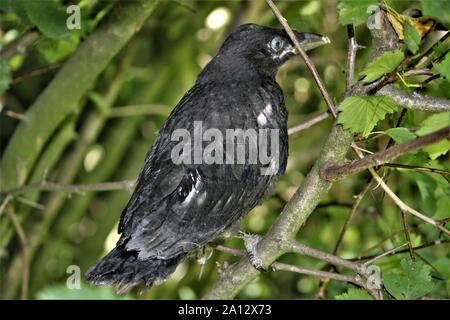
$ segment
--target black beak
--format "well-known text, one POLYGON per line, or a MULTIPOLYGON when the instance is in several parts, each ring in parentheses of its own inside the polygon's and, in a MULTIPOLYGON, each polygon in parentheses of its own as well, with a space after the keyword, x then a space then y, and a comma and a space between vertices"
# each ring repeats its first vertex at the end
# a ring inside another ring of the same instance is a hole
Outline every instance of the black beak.
POLYGON ((327 37, 319 34, 311 33, 306 33, 298 32, 294 31, 297 38, 302 48, 306 51, 319 47, 326 44, 331 43, 330 39, 327 37))

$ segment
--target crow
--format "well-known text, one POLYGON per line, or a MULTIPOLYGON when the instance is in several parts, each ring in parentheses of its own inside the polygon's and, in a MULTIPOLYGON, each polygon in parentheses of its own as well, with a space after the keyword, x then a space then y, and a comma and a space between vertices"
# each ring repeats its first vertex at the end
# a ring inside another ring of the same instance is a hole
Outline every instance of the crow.
MULTIPOLYGON (((152 147, 146 156, 133 193, 121 216, 118 229, 120 236, 115 248, 87 271, 86 278, 94 284, 114 284, 120 291, 125 291, 134 286, 150 287, 165 280, 185 258, 203 247, 209 242, 225 234, 265 197, 273 184, 285 171, 288 153, 287 116, 283 93, 275 78, 278 68, 296 53, 295 47, 284 30, 253 24, 246 24, 240 26, 227 37, 216 55, 201 71, 193 87, 183 96, 161 128, 152 147), (272 156, 269 160, 251 159, 252 153, 251 147, 255 148, 258 156, 263 149, 272 156), (265 140, 261 132, 267 132, 265 140), (263 143, 255 142, 259 138, 263 143), (228 137, 229 132, 235 134, 228 137)), ((305 51, 330 42, 328 38, 318 34, 296 32, 296 37, 305 51)), ((257 268, 261 267, 255 252, 251 253, 256 258, 251 260, 257 268)))

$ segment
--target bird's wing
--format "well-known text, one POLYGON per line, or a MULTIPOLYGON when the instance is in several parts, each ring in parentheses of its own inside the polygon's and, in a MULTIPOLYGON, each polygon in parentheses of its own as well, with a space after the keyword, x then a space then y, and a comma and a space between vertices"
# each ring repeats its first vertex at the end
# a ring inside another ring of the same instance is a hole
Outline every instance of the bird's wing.
MULTIPOLYGON (((256 126, 256 115, 251 112, 240 112, 241 108, 249 108, 256 98, 248 96, 241 88, 227 96, 222 95, 220 90, 206 86, 192 89, 180 102, 162 128, 155 143, 147 156, 144 167, 139 177, 136 188, 127 206, 123 211, 119 227, 122 237, 121 241, 126 244, 126 249, 139 251, 139 259, 155 258, 166 259, 182 252, 188 252, 202 246, 230 226, 257 204, 266 191, 274 177, 269 175, 265 176, 260 174, 261 166, 248 164, 174 164, 171 158, 172 149, 179 142, 170 140, 171 133, 177 128, 185 128, 192 132, 194 121, 203 121, 203 129, 218 128, 225 132, 225 128, 251 128, 256 126)), ((275 105, 281 101, 270 101, 275 105)))

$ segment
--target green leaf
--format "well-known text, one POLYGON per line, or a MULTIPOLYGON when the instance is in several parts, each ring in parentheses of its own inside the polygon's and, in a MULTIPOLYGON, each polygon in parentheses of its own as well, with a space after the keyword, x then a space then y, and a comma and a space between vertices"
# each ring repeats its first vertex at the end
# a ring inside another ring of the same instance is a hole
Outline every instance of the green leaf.
POLYGON ((385 135, 386 134, 392 138, 397 144, 403 143, 416 138, 416 135, 409 130, 409 129, 402 127, 398 127, 396 128, 392 128, 385 131, 385 135))
POLYGON ((354 96, 346 98, 340 105, 339 110, 338 123, 343 125, 347 129, 351 130, 355 134, 360 133, 366 138, 379 121, 385 118, 386 115, 397 111, 397 107, 393 101, 389 97, 379 96, 372 96, 362 97, 354 96))
POLYGON ((5 60, 1 59, 0 60, 0 97, 9 87, 9 85, 11 81, 11 74, 10 69, 7 62, 5 60))
POLYGON ((361 289, 350 288, 347 292, 336 296, 335 299, 338 300, 373 300, 373 298, 365 291, 361 289))
POLYGON ((433 71, 440 74, 447 79, 447 80, 450 84, 450 52, 448 52, 442 61, 433 65, 433 71))
POLYGON ((32 0, 21 0, 25 7, 29 19, 43 34, 49 38, 58 40, 67 39, 71 33, 67 27, 66 23, 68 16, 65 11, 63 6, 52 0, 42 0, 38 1, 32 0))
MULTIPOLYGON (((421 124, 419 129, 416 133, 419 137, 433 132, 446 127, 450 126, 450 113, 438 113, 430 116, 424 120, 421 124)), ((435 143, 424 147, 422 150, 426 152, 432 160, 437 158, 442 155, 446 154, 450 149, 450 139, 444 139, 435 143)))
POLYGON ((423 148, 423 152, 424 150, 428 155, 430 159, 434 160, 441 156, 446 154, 450 149, 450 140, 446 139, 442 140, 427 146, 423 148))
POLYGON ((383 75, 391 72, 403 61, 405 57, 403 52, 401 50, 392 51, 386 52, 368 64, 367 66, 360 74, 365 76, 363 82, 367 83, 375 81, 383 75))
POLYGON ((431 115, 427 118, 421 123, 419 128, 416 132, 417 136, 422 136, 433 132, 446 127, 450 126, 450 114, 445 112, 443 113, 438 113, 431 115))
POLYGON ((404 25, 404 40, 407 47, 414 55, 418 52, 421 39, 419 34, 416 29, 410 22, 406 21, 404 25))
POLYGON ((388 272, 383 275, 383 283, 388 292, 398 300, 410 299, 409 300, 420 298, 430 292, 434 286, 430 274, 430 268, 426 265, 420 262, 415 262, 410 259, 403 259, 401 262, 401 273, 388 272))
POLYGON ((432 17, 436 19, 446 26, 450 28, 450 0, 422 0, 422 6, 423 14, 426 16, 432 17))
POLYGON ((447 52, 448 49, 446 45, 445 45, 441 42, 437 42, 433 47, 433 55, 436 59, 437 58, 443 55, 447 52))
POLYGON ((341 0, 338 5, 339 17, 339 23, 342 25, 352 24, 356 26, 365 22, 369 16, 373 13, 373 6, 378 6, 378 1, 374 0, 341 0))
POLYGON ((48 38, 40 40, 36 45, 38 52, 44 57, 47 62, 52 63, 56 63, 60 61, 68 56, 75 51, 78 45, 79 41, 78 37, 73 35, 67 40, 55 40, 48 38))

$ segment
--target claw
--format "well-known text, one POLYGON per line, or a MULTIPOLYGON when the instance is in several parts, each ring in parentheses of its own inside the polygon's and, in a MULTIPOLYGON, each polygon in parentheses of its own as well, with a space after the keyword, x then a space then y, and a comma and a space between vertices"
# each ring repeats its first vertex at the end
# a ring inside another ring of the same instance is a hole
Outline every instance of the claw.
POLYGON ((240 231, 239 232, 240 237, 244 240, 244 244, 249 257, 249 259, 253 267, 257 269, 258 271, 262 272, 266 272, 268 271, 263 265, 261 258, 258 257, 257 252, 257 246, 260 240, 261 240, 261 236, 253 234, 250 234, 240 231))

